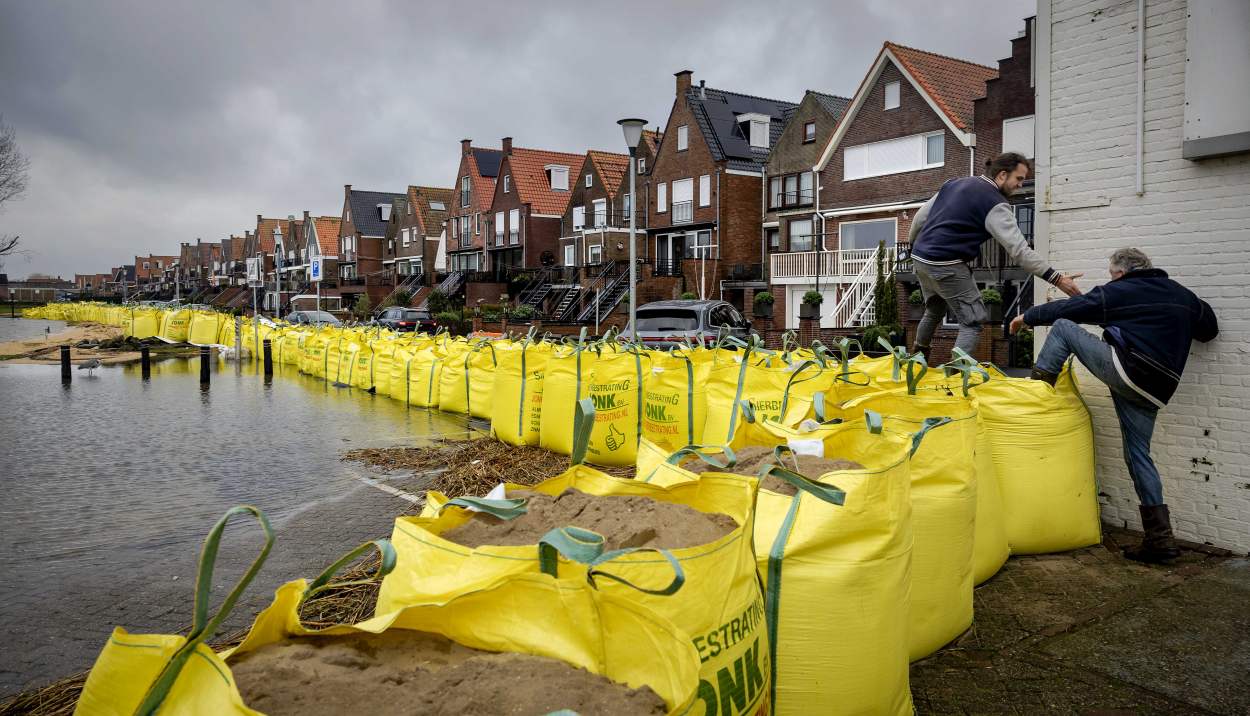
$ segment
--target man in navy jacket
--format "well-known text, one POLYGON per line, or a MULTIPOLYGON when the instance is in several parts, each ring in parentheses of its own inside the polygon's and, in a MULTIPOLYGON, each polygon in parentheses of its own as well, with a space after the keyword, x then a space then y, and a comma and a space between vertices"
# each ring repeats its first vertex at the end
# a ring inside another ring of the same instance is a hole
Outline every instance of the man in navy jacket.
POLYGON ((1165 406, 1175 392, 1187 360, 1192 339, 1207 343, 1218 335, 1218 323, 1210 306, 1161 270, 1153 268, 1150 259, 1137 248, 1115 250, 1110 259, 1110 282, 1076 297, 1035 306, 1011 321, 1012 334, 1024 326, 1053 325, 1030 377, 1053 384, 1066 361, 1074 354, 1093 375, 1108 385, 1121 427, 1124 457, 1138 497, 1145 536, 1140 546, 1124 551, 1128 558, 1146 562, 1167 562, 1179 556, 1162 490, 1159 474, 1150 456, 1150 444, 1158 410, 1165 406), (1103 328, 1102 341, 1076 324, 1094 324, 1103 328))

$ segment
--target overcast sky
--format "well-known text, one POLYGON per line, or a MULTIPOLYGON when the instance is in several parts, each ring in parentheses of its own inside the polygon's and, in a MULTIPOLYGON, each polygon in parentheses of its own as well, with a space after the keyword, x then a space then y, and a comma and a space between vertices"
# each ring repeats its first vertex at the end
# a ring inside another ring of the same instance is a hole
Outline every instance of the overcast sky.
POLYGON ((180 241, 213 241, 254 228, 256 215, 340 214, 345 182, 362 189, 400 191, 408 184, 452 186, 461 138, 497 148, 501 136, 513 136, 518 146, 578 152, 588 149, 623 150, 617 118, 640 115, 653 125, 665 123, 674 96, 674 71, 688 68, 713 87, 796 102, 807 88, 850 96, 885 39, 990 65, 1011 52, 1009 43, 1035 9, 1035 0, 826 0, 804 4, 752 2, 413 2, 377 0, 284 3, 242 2, 0 0, 0 115, 14 127, 31 164, 27 196, 0 209, 0 234, 20 234, 28 254, 7 259, 8 274, 101 272, 146 253, 176 254, 180 241))

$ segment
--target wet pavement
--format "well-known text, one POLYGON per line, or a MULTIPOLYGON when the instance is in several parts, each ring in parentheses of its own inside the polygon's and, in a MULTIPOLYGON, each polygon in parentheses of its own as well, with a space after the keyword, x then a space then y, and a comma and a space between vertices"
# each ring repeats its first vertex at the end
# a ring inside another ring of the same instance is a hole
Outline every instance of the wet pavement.
MULTIPOLYGON (((1099 546, 1069 553, 1012 558, 998 575, 976 589, 974 627, 949 647, 911 666, 911 685, 918 714, 1021 714, 1058 713, 1103 714, 1250 714, 1250 560, 1218 558, 1191 551, 1172 567, 1144 566, 1124 560, 1115 549, 1099 546)), ((1133 537, 1119 531, 1110 535, 1109 543, 1129 543, 1133 537)))
MULTIPOLYGON (((198 360, 173 359, 154 364, 150 382, 141 381, 138 365, 103 367, 90 376, 76 372, 71 386, 62 387, 57 366, 0 365, 0 491, 0 697, 89 668, 114 624, 136 631, 169 633, 189 624, 198 547, 206 531, 229 506, 244 503, 260 506, 271 519, 277 538, 269 559, 224 631, 243 626, 271 599, 273 589, 290 578, 313 576, 334 558, 365 540, 389 534, 392 520, 412 503, 362 483, 363 468, 339 462, 342 448, 418 444, 424 435, 467 433, 464 418, 416 409, 353 389, 338 389, 286 366, 267 387, 251 365, 216 364, 209 391, 199 389, 198 360)), ((243 521, 228 529, 214 581, 214 596, 222 596, 258 550, 260 529, 243 521)))

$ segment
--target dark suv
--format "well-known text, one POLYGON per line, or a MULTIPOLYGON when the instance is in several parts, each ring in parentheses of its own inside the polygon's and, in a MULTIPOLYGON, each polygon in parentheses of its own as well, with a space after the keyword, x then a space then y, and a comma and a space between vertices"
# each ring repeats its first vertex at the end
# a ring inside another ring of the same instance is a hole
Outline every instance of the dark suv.
POLYGON ((437 323, 427 310, 399 307, 391 307, 378 314, 374 321, 375 324, 400 332, 418 331, 432 333, 437 330, 437 323))
MULTIPOLYGON (((744 340, 752 333, 750 324, 732 304, 718 300, 668 300, 648 303, 637 308, 638 337, 646 346, 664 348, 687 340, 706 345, 713 344, 724 329, 730 335, 744 340)), ((628 325, 622 333, 622 337, 628 337, 632 334, 628 325)))

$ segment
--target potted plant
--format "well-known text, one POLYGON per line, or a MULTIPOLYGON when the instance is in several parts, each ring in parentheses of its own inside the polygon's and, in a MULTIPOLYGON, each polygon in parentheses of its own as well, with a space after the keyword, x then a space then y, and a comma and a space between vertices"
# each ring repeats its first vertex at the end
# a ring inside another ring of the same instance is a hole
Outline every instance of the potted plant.
POLYGON ((990 288, 986 288, 981 291, 981 297, 989 312, 989 317, 991 322, 998 323, 1003 320, 1002 307, 1003 300, 1001 294, 996 289, 990 288))
POLYGON ((753 316, 759 318, 771 318, 773 314, 773 310, 774 298, 771 293, 764 291, 755 294, 753 300, 753 316))
POLYGON ((819 318, 820 305, 824 302, 822 294, 814 290, 809 290, 804 295, 800 306, 799 317, 805 319, 815 319, 819 318))
POLYGON ((908 299, 909 309, 909 317, 913 320, 918 320, 923 317, 925 309, 925 305, 921 289, 916 289, 911 292, 908 299))

